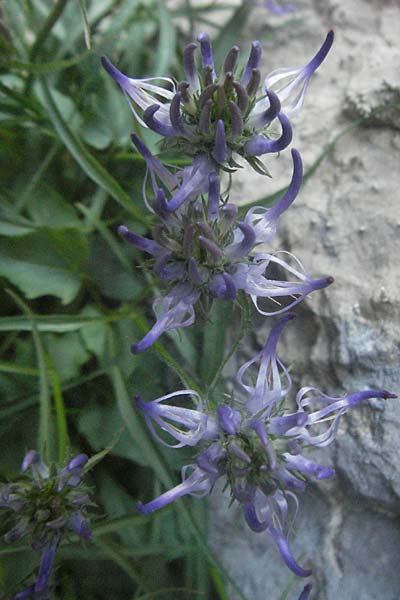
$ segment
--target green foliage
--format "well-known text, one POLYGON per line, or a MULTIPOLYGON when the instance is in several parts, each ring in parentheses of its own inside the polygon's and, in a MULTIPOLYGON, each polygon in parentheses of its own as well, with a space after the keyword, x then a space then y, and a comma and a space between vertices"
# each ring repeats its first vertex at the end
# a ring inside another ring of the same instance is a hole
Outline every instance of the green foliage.
MULTIPOLYGON (((4 27, 0 32, 2 59, 0 66, 0 272, 1 290, 0 341, 0 431, 3 449, 0 458, 0 477, 11 480, 17 476, 25 451, 35 447, 60 464, 70 455, 84 451, 91 457, 85 469, 99 509, 95 517, 94 542, 83 547, 73 536, 63 542, 58 553, 55 598, 78 600, 82 598, 225 598, 226 573, 207 546, 204 505, 183 502, 150 518, 136 515, 134 504, 177 484, 185 453, 168 453, 153 441, 131 399, 137 393, 150 400, 180 386, 204 390, 203 373, 214 374, 222 357, 229 314, 224 310, 206 323, 208 347, 199 333, 173 332, 143 356, 131 356, 128 347, 148 329, 148 312, 155 292, 142 257, 117 238, 116 227, 122 222, 144 234, 153 222, 142 201, 143 158, 133 152, 128 135, 138 127, 120 91, 101 69, 99 57, 104 52, 136 77, 152 74, 175 74, 181 46, 187 41, 187 18, 192 28, 206 18, 206 10, 182 1, 173 10, 169 3, 156 0, 35 0, 2 5, 4 27), (214 318, 222 319, 216 332, 214 318)), ((21 541, 18 545, 0 546, 0 594, 13 595, 33 579, 40 558, 21 541)), ((156 136, 144 129, 140 133, 154 151, 156 136)))

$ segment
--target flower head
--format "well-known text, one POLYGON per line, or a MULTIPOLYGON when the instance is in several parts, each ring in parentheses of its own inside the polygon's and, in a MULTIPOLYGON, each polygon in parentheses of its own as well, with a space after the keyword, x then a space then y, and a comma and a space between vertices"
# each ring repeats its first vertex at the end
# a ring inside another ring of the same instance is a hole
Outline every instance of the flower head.
MULTIPOLYGON (((244 393, 243 397, 233 397, 230 404, 219 404, 215 411, 202 406, 200 396, 189 389, 146 403, 141 399, 137 406, 144 411, 147 421, 151 417, 158 426, 178 441, 178 445, 200 446, 196 461, 182 469, 182 483, 146 504, 139 503, 137 507, 140 513, 149 513, 158 510, 185 495, 203 495, 210 492, 217 479, 224 477, 233 500, 241 504, 247 525, 255 532, 266 532, 273 538, 284 562, 299 577, 309 577, 311 570, 299 566, 290 549, 288 539, 290 504, 298 505, 296 493, 304 490, 308 479, 317 481, 334 476, 333 468, 315 462, 303 452, 303 446, 326 446, 334 441, 340 418, 350 408, 369 398, 394 398, 394 394, 381 390, 360 391, 338 398, 330 397, 314 388, 302 388, 297 395, 297 411, 286 412, 283 401, 291 385, 287 370, 276 354, 276 346, 283 328, 294 316, 288 315, 280 319, 272 330, 263 350, 239 369, 237 379, 244 393), (168 406, 157 408, 164 399, 193 397, 197 397, 197 409, 168 406), (257 362, 259 366, 251 383, 250 370, 257 362), (172 427, 166 422, 167 418, 174 423, 172 427)), ((310 586, 305 586, 301 598, 308 598, 310 586)), ((158 437, 151 423, 151 431, 158 437)))
MULTIPOLYGON (((299 261, 286 253, 267 254, 263 253, 254 254, 260 244, 271 241, 277 230, 281 216, 290 206, 296 197, 302 183, 302 163, 299 153, 293 148, 293 176, 287 190, 274 206, 267 208, 260 206, 251 208, 242 221, 238 217, 237 207, 222 196, 218 174, 203 164, 204 157, 198 156, 188 171, 183 173, 181 187, 174 190, 171 198, 167 199, 164 187, 157 189, 151 207, 158 215, 159 221, 153 230, 153 239, 143 237, 130 231, 124 226, 119 226, 118 233, 127 241, 150 256, 150 262, 154 273, 172 287, 163 299, 156 300, 153 307, 157 315, 156 324, 140 343, 133 345, 132 350, 138 352, 147 349, 165 330, 192 325, 195 318, 195 304, 203 297, 234 301, 241 291, 250 296, 260 313, 271 315, 285 312, 315 290, 323 288, 333 282, 332 278, 314 279, 308 275, 299 261), (271 304, 268 311, 259 308, 259 299, 265 300, 271 304), (192 197, 207 182, 207 195, 192 197)), ((156 165, 149 160, 149 168, 156 178, 156 165)), ((141 141, 142 154, 147 155, 147 151, 141 141)))
POLYGON ((37 600, 47 600, 49 596, 49 582, 56 551, 62 536, 68 532, 74 532, 87 541, 91 541, 91 533, 88 523, 87 505, 90 501, 87 488, 83 481, 83 469, 89 458, 84 454, 80 454, 68 461, 64 467, 58 469, 53 465, 48 467, 35 450, 29 450, 24 457, 21 468, 23 477, 17 482, 0 486, 0 507, 9 511, 9 521, 14 523, 4 537, 4 542, 11 543, 26 537, 34 549, 42 552, 40 567, 36 582, 17 594, 15 599, 30 598, 37 600))
MULTIPOLYGON (((289 91, 281 90, 280 75, 285 70, 273 71, 260 90, 261 74, 259 69, 262 52, 260 41, 253 41, 245 67, 240 69, 238 58, 240 51, 239 46, 232 46, 220 67, 215 67, 210 39, 206 33, 200 33, 198 37, 199 49, 196 43, 189 43, 183 51, 183 69, 185 79, 175 85, 169 77, 159 78, 169 85, 170 89, 154 85, 154 79, 132 79, 120 72, 106 57, 102 57, 102 64, 106 70, 120 86, 128 99, 135 116, 139 122, 156 132, 164 138, 164 148, 191 157, 202 155, 213 161, 216 168, 236 169, 238 165, 234 156, 244 157, 258 172, 269 174, 257 157, 261 155, 280 152, 290 144, 292 137, 292 130, 286 109, 281 112, 281 105, 297 85, 305 87, 300 96, 302 102, 309 79, 326 55, 332 42, 327 42, 314 59, 302 70, 291 69, 287 76, 293 75, 296 79, 289 91), (196 50, 199 50, 199 63, 196 63, 196 50), (272 86, 279 89, 278 95, 273 91, 272 86), (271 77, 271 90, 268 83, 271 77)), ((288 105, 289 113, 293 106, 288 105)))

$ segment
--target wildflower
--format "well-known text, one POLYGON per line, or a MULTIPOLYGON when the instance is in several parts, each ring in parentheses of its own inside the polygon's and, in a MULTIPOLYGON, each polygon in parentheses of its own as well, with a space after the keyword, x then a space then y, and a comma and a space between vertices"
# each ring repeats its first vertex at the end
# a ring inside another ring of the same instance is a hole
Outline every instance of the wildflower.
MULTIPOLYGON (((128 230, 125 226, 120 226, 118 232, 126 240, 150 256, 154 273, 172 287, 163 299, 157 299, 153 306, 157 319, 153 327, 139 343, 134 343, 131 350, 135 353, 145 350, 167 330, 191 325, 195 319, 194 305, 203 299, 235 300, 240 292, 250 296, 257 310, 262 314, 270 315, 282 313, 298 303, 307 295, 332 283, 332 278, 313 279, 304 269, 298 259, 284 260, 281 254, 253 253, 260 244, 271 241, 275 234, 282 214, 293 202, 300 188, 302 180, 302 163, 299 153, 292 149, 293 173, 288 190, 272 208, 256 207, 249 210, 243 221, 238 219, 236 206, 227 202, 221 204, 220 181, 215 171, 208 175, 208 198, 188 199, 188 185, 183 177, 182 187, 187 187, 184 195, 179 188, 168 201, 163 188, 153 190, 156 194, 152 207, 159 217, 160 221, 153 230, 153 239, 146 238, 128 230), (266 299, 275 303, 267 312, 259 307, 260 300, 266 299), (288 300, 289 305, 279 304, 281 299, 288 300), (289 274, 289 282, 285 278, 285 274, 289 274)), ((156 178, 160 172, 157 164, 148 159, 151 178, 156 178)), ((140 146, 144 155, 145 151, 141 141, 140 146)), ((191 182, 194 177, 191 171, 191 182)))
MULTIPOLYGON (((200 33, 197 39, 200 45, 201 66, 197 66, 195 60, 196 44, 192 43, 185 47, 183 54, 183 67, 185 79, 176 85, 168 78, 160 78, 170 84, 171 90, 153 84, 153 79, 132 79, 121 73, 106 57, 102 56, 102 63, 105 69, 121 87, 138 121, 164 137, 164 148, 190 157, 201 156, 213 161, 216 168, 237 169, 236 156, 243 157, 259 172, 269 174, 257 157, 261 155, 280 152, 290 144, 292 137, 292 129, 286 114, 280 110, 282 99, 286 99, 287 93, 282 91, 282 97, 269 89, 266 82, 260 94, 261 74, 259 68, 262 51, 260 41, 253 41, 248 59, 244 69, 238 67, 239 47, 235 45, 229 50, 221 67, 215 68, 210 40, 206 33, 200 33), (278 134, 275 125, 281 130, 278 134)), ((330 49, 326 45, 298 76, 297 80, 303 82, 306 89, 310 77, 330 49)), ((271 85, 275 85, 276 75, 281 71, 274 71, 271 85)))
POLYGON ((83 481, 83 470, 88 458, 85 454, 80 454, 68 461, 63 468, 56 470, 54 466, 48 467, 35 450, 29 450, 24 457, 21 469, 23 476, 20 481, 0 486, 0 507, 9 511, 9 521, 14 522, 14 526, 4 535, 4 542, 9 543, 25 538, 29 539, 31 545, 34 550, 41 550, 41 559, 38 576, 35 582, 15 596, 15 600, 30 598, 37 600, 49 600, 49 583, 56 552, 59 542, 68 531, 76 533, 83 539, 90 541, 92 536, 87 520, 87 506, 90 501, 87 488, 83 481))
MULTIPOLYGON (((296 493, 304 490, 308 479, 319 481, 334 476, 334 469, 315 462, 302 452, 303 448, 311 446, 325 447, 334 441, 341 416, 349 409, 369 398, 396 398, 394 394, 381 390, 359 391, 340 398, 329 397, 315 388, 309 387, 300 389, 296 396, 297 410, 291 413, 285 411, 284 401, 291 386, 290 378, 286 368, 276 354, 276 346, 283 328, 295 315, 289 314, 281 318, 272 330, 263 350, 239 369, 236 380, 244 392, 243 398, 234 396, 229 404, 219 404, 215 411, 203 404, 199 395, 191 390, 183 390, 148 403, 137 397, 137 405, 144 413, 150 429, 157 438, 151 419, 165 433, 178 441, 177 447, 198 445, 200 449, 196 461, 182 468, 182 483, 146 504, 138 503, 137 510, 144 514, 151 513, 186 495, 203 496, 210 492, 218 479, 224 477, 232 499, 241 505, 247 525, 255 532, 267 532, 274 540, 284 562, 297 576, 308 577, 312 571, 299 566, 289 548, 288 535, 290 520, 290 504, 298 505, 296 493), (196 398, 197 408, 186 408, 161 403, 174 398, 196 398), (259 363, 255 379, 249 373, 259 363)), ((311 588, 310 583, 304 587, 301 598, 307 598, 311 588)))

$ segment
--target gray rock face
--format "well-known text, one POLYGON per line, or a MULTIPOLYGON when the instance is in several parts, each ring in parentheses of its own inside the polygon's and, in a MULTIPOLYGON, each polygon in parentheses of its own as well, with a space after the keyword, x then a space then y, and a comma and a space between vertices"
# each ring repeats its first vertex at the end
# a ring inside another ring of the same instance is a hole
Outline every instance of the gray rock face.
MULTIPOLYGON (((292 369, 295 390, 304 385, 314 385, 332 396, 367 388, 383 388, 399 394, 400 390, 400 108, 400 64, 399 40, 400 6, 396 0, 305 0, 299 4, 299 20, 275 31, 270 43, 265 45, 265 72, 280 66, 298 66, 308 61, 330 27, 335 29, 336 41, 330 56, 312 80, 303 110, 295 122, 294 145, 300 150, 307 170, 325 146, 347 127, 346 131, 303 188, 295 203, 283 218, 275 247, 293 252, 315 276, 332 274, 336 282, 325 292, 317 292, 299 308, 297 321, 285 332, 279 355, 292 369), (365 116, 372 119, 357 125, 356 120, 365 116)), ((302 565, 310 560, 314 569, 312 598, 324 600, 395 600, 400 597, 400 572, 397 564, 400 550, 400 400, 372 400, 346 414, 334 445, 315 454, 318 460, 335 466, 337 473, 335 480, 313 487, 301 499, 292 546, 302 565)), ((267 535, 248 532, 239 513, 227 508, 227 500, 214 493, 212 501, 212 543, 247 597, 252 600, 277 600, 292 575, 282 564, 272 541, 267 535)), ((290 158, 284 152, 278 160, 269 159, 269 167, 274 176, 274 183, 245 172, 235 184, 231 197, 243 203, 278 190, 290 177, 290 158)), ((272 322, 259 319, 251 353, 264 342, 272 322)), ((253 15, 251 37, 260 37, 260 22, 269 22, 260 8, 253 15)), ((297 598, 303 583, 297 580, 288 598, 297 598)))

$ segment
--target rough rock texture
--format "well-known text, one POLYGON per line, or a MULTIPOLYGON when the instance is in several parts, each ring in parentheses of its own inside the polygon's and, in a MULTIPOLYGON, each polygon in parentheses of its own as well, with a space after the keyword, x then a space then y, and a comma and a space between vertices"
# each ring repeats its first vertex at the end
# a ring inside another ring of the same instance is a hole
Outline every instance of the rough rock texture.
MULTIPOLYGON (((380 387, 400 393, 400 107, 400 55, 398 37, 400 6, 397 0, 300 0, 298 15, 271 19, 260 6, 251 18, 249 38, 261 38, 268 30, 267 23, 277 25, 291 19, 291 26, 277 28, 265 44, 265 72, 280 66, 300 66, 312 56, 328 29, 333 27, 337 37, 332 52, 312 81, 302 113, 296 119, 294 143, 303 156, 306 169, 317 159, 324 147, 342 131, 349 127, 304 187, 294 205, 282 220, 277 247, 293 251, 314 275, 332 274, 336 283, 325 292, 317 293, 298 310, 299 318, 286 333, 279 352, 287 364, 292 364, 295 386, 314 385, 333 395, 358 389, 380 387), (356 120, 366 116, 372 117, 360 125, 356 120)), ((400 536, 400 400, 372 400, 344 417, 335 446, 318 451, 318 458, 336 466, 337 477, 331 482, 311 487, 302 500, 291 545, 302 565, 310 561, 314 569, 312 598, 324 600, 397 600, 400 596, 400 571, 398 567, 400 536)), ((266 535, 247 532, 239 512, 216 493, 211 499, 213 510, 211 541, 249 600, 277 600, 292 574, 281 564, 273 543, 266 535)), ((247 172, 237 179, 231 196, 243 203, 280 188, 290 177, 290 160, 285 152, 279 159, 269 159, 268 166, 275 176, 272 183, 247 172)), ((251 352, 264 341, 271 324, 260 319, 251 352)), ((297 581, 288 598, 297 598, 303 582, 297 581)))

